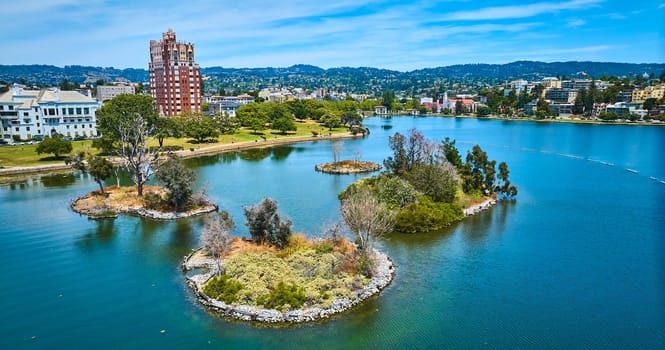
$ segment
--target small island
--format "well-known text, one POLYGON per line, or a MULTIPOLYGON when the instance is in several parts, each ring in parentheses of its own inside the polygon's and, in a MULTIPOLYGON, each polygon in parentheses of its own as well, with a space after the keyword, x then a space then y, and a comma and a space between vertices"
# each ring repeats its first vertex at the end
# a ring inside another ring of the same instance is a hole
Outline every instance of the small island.
POLYGON ((104 193, 98 190, 89 193, 72 201, 71 208, 77 213, 86 215, 91 219, 115 218, 121 213, 163 220, 170 220, 193 216, 216 211, 218 207, 203 197, 196 196, 185 206, 177 209, 170 205, 166 199, 169 195, 169 191, 158 186, 145 186, 143 197, 138 197, 135 187, 124 187, 110 186, 104 188, 104 193))
MULTIPOLYGON (((353 208, 341 208, 342 214, 351 232, 355 234, 355 243, 344 237, 341 224, 336 224, 325 230, 321 237, 308 239, 303 233, 291 234, 291 221, 282 219, 274 200, 267 198, 256 205, 244 208, 251 239, 233 237, 228 233, 236 227, 226 211, 207 216, 201 239, 203 247, 186 256, 181 265, 183 271, 196 273, 187 277, 187 283, 195 293, 198 301, 212 311, 232 319, 270 323, 298 323, 322 320, 351 308, 381 291, 392 281, 395 267, 389 257, 373 246, 373 241, 390 228, 389 224, 378 223, 369 229, 361 228, 357 221, 376 220, 367 215, 357 216, 357 199, 348 200, 353 208), (352 213, 352 219, 345 216, 345 212, 352 213)), ((377 212, 376 217, 384 215, 377 212)))
POLYGON ((359 173, 374 172, 381 169, 381 165, 373 162, 360 160, 360 149, 355 150, 355 160, 341 160, 341 155, 343 151, 343 144, 340 142, 333 142, 331 145, 331 149, 333 161, 328 163, 315 165, 315 170, 320 172, 332 174, 346 174, 359 173))
POLYGON ((367 161, 345 160, 315 165, 315 170, 321 172, 332 174, 342 174, 361 173, 372 172, 377 171, 381 169, 381 165, 373 162, 367 161))

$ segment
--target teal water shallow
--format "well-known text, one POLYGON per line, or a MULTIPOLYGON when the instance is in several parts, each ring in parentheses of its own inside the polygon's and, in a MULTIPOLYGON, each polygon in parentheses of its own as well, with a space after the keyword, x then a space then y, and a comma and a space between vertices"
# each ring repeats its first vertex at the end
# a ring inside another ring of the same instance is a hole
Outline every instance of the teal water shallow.
MULTIPOLYGON (((182 257, 198 246, 201 218, 165 222, 122 216, 113 221, 90 221, 68 209, 69 200, 97 186, 86 176, 55 176, 0 187, 0 265, 4 273, 0 285, 0 348, 50 349, 241 348, 456 348, 555 349, 568 348, 665 349, 665 183, 665 127, 553 124, 470 119, 401 117, 389 119, 372 118, 366 121, 372 132, 369 138, 343 141, 347 159, 360 150, 363 160, 379 162, 389 154, 387 136, 416 127, 432 138, 453 137, 464 152, 477 142, 494 159, 506 161, 520 192, 515 203, 504 203, 436 234, 412 236, 389 235, 382 247, 398 265, 395 281, 375 299, 326 323, 283 328, 263 328, 216 318, 197 305, 178 267, 182 257)), ((314 172, 314 165, 332 160, 330 141, 323 141, 193 159, 186 162, 199 173, 198 188, 205 187, 213 200, 233 214, 240 235, 247 235, 241 208, 268 196, 276 198, 297 229, 312 234, 338 218, 336 195, 354 180, 368 175, 331 175, 314 172)))

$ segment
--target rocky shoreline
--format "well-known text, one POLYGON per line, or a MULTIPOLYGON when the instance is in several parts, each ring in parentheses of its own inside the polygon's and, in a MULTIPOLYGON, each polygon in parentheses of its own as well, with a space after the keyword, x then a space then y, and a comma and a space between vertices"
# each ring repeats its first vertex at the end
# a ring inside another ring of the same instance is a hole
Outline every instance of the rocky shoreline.
POLYGON ((387 255, 375 249, 374 251, 376 262, 376 272, 367 285, 361 289, 354 292, 355 297, 336 299, 329 308, 310 307, 284 312, 274 309, 268 309, 247 305, 230 305, 218 300, 210 298, 202 292, 203 285, 214 275, 215 263, 211 260, 190 261, 197 251, 193 252, 184 258, 181 267, 184 271, 196 269, 205 269, 209 272, 186 277, 186 282, 195 294, 198 301, 207 308, 229 318, 238 320, 273 324, 298 323, 311 322, 323 320, 352 308, 374 295, 378 293, 391 283, 395 272, 395 266, 387 255))
POLYGON ((490 198, 480 203, 473 205, 463 209, 464 217, 474 215, 490 208, 497 204, 497 199, 493 198, 490 198))

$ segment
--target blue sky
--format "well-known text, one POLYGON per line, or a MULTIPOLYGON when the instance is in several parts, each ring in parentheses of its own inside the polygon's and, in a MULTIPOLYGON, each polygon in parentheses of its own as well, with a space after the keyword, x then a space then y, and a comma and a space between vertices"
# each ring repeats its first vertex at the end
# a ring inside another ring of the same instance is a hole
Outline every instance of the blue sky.
POLYGON ((283 67, 295 64, 310 64, 322 67, 365 66, 393 69, 401 71, 463 63, 504 63, 520 60, 560 61, 577 60, 647 63, 665 63, 665 0, 620 0, 468 1, 303 0, 262 1, 166 0, 128 1, 80 0, 38 0, 20 1, 2 0, 0 7, 3 19, 0 23, 1 64, 34 64, 111 66, 119 68, 147 68, 149 57, 149 40, 158 39, 170 27, 176 31, 178 40, 196 43, 196 61, 203 67, 283 67))

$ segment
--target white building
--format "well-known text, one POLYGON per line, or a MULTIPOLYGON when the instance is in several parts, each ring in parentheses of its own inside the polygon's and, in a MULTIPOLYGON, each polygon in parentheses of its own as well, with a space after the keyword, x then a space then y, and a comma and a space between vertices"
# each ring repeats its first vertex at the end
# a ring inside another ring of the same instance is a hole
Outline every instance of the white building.
POLYGON ((69 137, 88 137, 97 136, 95 113, 101 104, 91 97, 89 91, 87 96, 74 91, 59 91, 59 89, 25 90, 15 84, 11 90, 0 95, 0 118, 2 122, 2 139, 9 141, 16 139, 27 140, 31 139, 35 136, 41 137, 59 134, 69 137))
POLYGON ((119 85, 103 85, 97 86, 97 99, 102 102, 110 100, 119 95, 124 94, 135 94, 135 89, 133 85, 127 84, 123 84, 119 85))

